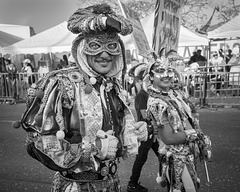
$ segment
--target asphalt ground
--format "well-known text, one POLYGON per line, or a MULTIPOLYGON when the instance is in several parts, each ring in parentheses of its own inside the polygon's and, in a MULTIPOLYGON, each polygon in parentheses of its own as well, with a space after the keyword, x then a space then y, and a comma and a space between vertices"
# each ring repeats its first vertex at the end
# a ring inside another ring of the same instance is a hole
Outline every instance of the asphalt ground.
MULTIPOLYGON (((208 163, 209 176, 212 183, 210 186, 206 185, 206 177, 203 164, 201 161, 198 167, 201 183, 200 192, 240 192, 240 109, 226 109, 222 108, 214 109, 207 108, 205 109, 199 109, 200 117, 200 124, 204 132, 211 137, 212 142, 213 160, 208 163)), ((26 105, 22 103, 14 105, 1 104, 0 107, 0 186, 0 192, 48 192, 51 188, 51 182, 54 172, 46 168, 37 161, 31 158, 26 152, 25 143, 26 135, 23 129, 15 129, 11 127, 13 121, 20 118, 25 106, 26 105)), ((140 180, 141 184, 148 188, 150 192, 165 192, 166 188, 161 188, 156 182, 158 163, 157 159, 152 151, 150 151, 147 163, 144 165, 140 180)), ((119 173, 123 190, 123 192, 126 192, 126 188, 131 172, 134 157, 131 157, 124 161, 122 160, 119 169, 119 173)))

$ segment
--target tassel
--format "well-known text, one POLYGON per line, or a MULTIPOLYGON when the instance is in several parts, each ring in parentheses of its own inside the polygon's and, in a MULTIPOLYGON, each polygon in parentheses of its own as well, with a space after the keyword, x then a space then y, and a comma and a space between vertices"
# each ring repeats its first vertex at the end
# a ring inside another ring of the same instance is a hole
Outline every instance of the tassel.
POLYGON ((157 175, 156 181, 159 185, 162 181, 162 178, 159 174, 159 172, 157 175))

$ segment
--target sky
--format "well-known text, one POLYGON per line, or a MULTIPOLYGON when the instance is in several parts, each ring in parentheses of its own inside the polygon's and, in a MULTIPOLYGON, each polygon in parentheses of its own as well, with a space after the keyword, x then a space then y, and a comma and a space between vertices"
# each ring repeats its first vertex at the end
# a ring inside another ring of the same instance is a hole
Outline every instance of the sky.
POLYGON ((21 25, 30 26, 34 28, 35 33, 39 33, 50 28, 55 26, 63 22, 68 20, 68 19, 74 12, 78 8, 76 0, 0 0, 0 23, 3 24, 21 25))
MULTIPOLYGON (((0 24, 4 24, 23 25, 30 26, 34 28, 35 33, 39 33, 50 28, 55 26, 63 22, 68 20, 68 19, 78 7, 77 4, 77 0, 0 0, 0 24)), ((240 0, 235 0, 236 4, 240 4, 240 0)), ((225 0, 215 0, 219 2, 225 0)))

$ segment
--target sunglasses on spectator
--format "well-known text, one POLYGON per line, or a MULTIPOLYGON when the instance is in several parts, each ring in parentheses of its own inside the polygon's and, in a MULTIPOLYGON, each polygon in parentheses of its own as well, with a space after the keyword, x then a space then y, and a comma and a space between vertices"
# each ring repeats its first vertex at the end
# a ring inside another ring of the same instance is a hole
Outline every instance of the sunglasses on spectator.
POLYGON ((218 56, 218 54, 214 54, 213 56, 216 57, 214 56, 218 56))

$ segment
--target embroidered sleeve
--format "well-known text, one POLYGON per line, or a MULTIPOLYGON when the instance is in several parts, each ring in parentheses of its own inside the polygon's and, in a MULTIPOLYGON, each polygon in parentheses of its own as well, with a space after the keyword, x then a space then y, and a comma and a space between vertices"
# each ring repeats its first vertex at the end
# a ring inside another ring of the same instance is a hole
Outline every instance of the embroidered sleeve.
POLYGON ((58 171, 67 169, 75 165, 79 160, 83 153, 82 151, 81 134, 69 132, 69 119, 71 110, 73 106, 74 94, 74 88, 72 83, 69 79, 65 72, 56 73, 54 72, 49 74, 39 82, 28 90, 28 98, 27 107, 22 119, 22 127, 29 133, 28 142, 28 152, 31 156, 39 161, 49 168, 58 171))
POLYGON ((160 99, 155 99, 150 97, 148 101, 147 110, 147 115, 148 119, 152 120, 157 126, 160 126, 165 124, 168 123, 167 114, 168 108, 167 103, 166 103, 160 99))

